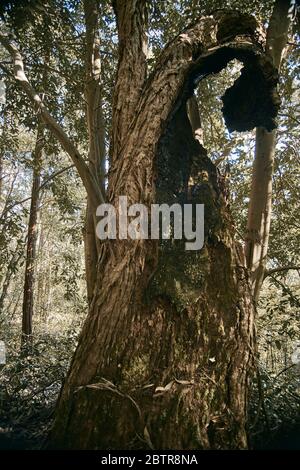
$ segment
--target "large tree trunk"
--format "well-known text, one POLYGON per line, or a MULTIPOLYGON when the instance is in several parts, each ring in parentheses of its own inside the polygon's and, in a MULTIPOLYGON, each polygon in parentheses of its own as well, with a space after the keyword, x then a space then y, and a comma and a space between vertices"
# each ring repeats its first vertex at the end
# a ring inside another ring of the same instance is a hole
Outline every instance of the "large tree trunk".
POLYGON ((39 204, 39 191, 41 175, 42 157, 42 153, 44 145, 44 125, 40 119, 38 126, 35 148, 33 154, 33 173, 32 180, 31 201, 27 237, 27 248, 26 255, 25 274, 23 296, 22 323, 22 345, 24 345, 30 341, 32 333, 32 322, 34 303, 35 266, 37 235, 37 223, 39 204))
MULTIPOLYGON (((256 139, 255 156, 253 168, 252 182, 248 215, 246 241, 246 247, 245 245, 247 265, 251 274, 251 282, 255 300, 258 300, 265 273, 269 241, 272 207, 272 186, 273 170, 276 142, 276 130, 269 131, 263 127, 256 128, 256 139)), ((279 70, 287 42, 290 19, 289 12, 291 4, 291 0, 276 0, 267 33, 266 48, 266 52, 269 56, 274 66, 279 70)))
POLYGON ((223 195, 217 172, 203 148, 194 138, 185 106, 199 80, 206 75, 220 71, 234 57, 245 63, 241 77, 223 98, 225 119, 230 128, 244 130, 259 124, 271 129, 277 108, 274 71, 257 40, 256 20, 236 13, 206 17, 185 31, 166 47, 152 75, 141 89, 141 72, 134 74, 136 64, 144 64, 143 29, 145 1, 125 2, 115 2, 119 28, 126 28, 121 31, 119 74, 121 69, 125 80, 118 75, 113 122, 118 124, 113 130, 112 167, 110 172, 108 200, 117 207, 119 195, 127 195, 129 204, 139 202, 149 206, 154 202, 205 203, 205 247, 199 252, 185 252, 183 241, 160 244, 149 240, 116 240, 103 243, 98 261, 97 284, 80 340, 61 394, 49 447, 94 449, 161 448, 245 448, 247 444, 246 431, 248 380, 252 370, 254 310, 242 251, 234 240, 234 228, 223 195), (128 92, 128 72, 135 87, 135 93, 128 92))

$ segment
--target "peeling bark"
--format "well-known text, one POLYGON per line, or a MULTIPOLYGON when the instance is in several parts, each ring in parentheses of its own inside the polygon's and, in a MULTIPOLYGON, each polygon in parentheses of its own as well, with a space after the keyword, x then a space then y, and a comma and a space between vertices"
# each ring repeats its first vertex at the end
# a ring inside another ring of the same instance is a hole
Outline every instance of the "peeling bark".
POLYGON ((203 134, 200 115, 197 100, 195 95, 193 95, 187 102, 187 110, 193 133, 196 140, 202 145, 203 145, 203 134))

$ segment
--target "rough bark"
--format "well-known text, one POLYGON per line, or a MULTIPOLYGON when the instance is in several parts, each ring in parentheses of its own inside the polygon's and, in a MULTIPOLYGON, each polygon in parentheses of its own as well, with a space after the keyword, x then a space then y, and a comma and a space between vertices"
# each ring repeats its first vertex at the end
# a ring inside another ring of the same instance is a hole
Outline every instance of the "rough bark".
POLYGON ((31 196, 31 200, 28 226, 27 239, 26 258, 23 296, 22 319, 22 345, 24 346, 30 342, 32 334, 32 321, 34 306, 35 265, 37 237, 37 222, 38 216, 40 187, 42 160, 42 153, 44 145, 44 125, 40 120, 38 127, 35 148, 33 154, 33 170, 31 196))
POLYGON ((147 71, 147 37, 145 32, 147 20, 146 4, 146 0, 131 0, 126 2, 122 0, 115 0, 113 3, 116 16, 119 40, 118 51, 118 58, 119 56, 117 79, 114 89, 113 108, 112 129, 110 155, 110 161, 111 171, 113 171, 116 160, 118 159, 133 119, 136 115, 136 107, 140 98, 141 92, 145 82, 147 71))
POLYGON ((90 201, 88 199, 86 210, 84 230, 84 243, 85 265, 86 284, 87 288, 87 294, 88 304, 90 304, 92 300, 96 283, 97 277, 97 271, 98 249, 97 245, 100 243, 96 240, 95 223, 95 219, 93 207, 90 201))
MULTIPOLYGON (((278 104, 274 92, 277 78, 258 41, 256 23, 244 15, 218 12, 215 16, 205 17, 179 35, 164 50, 153 73, 141 89, 129 90, 128 72, 119 70, 119 96, 137 96, 132 119, 120 118, 120 109, 116 111, 118 123, 114 133, 121 133, 120 141, 113 145, 113 168, 110 174, 108 200, 117 206, 119 195, 127 195, 129 203, 142 202, 148 206, 155 201, 173 202, 190 200, 205 204, 205 248, 199 252, 185 252, 182 243, 159 244, 149 240, 114 240, 102 245, 98 266, 97 285, 83 331, 59 400, 54 427, 50 439, 50 447, 107 449, 126 448, 245 448, 247 443, 245 430, 248 382, 252 362, 254 313, 243 256, 235 242, 232 223, 220 189, 216 170, 203 149, 194 138, 186 110, 186 104, 199 80, 204 76, 220 71, 233 57, 241 60, 245 66, 240 78, 224 97, 224 116, 230 128, 250 129, 259 123, 272 130, 278 104), (251 73, 257 85, 247 94, 251 73), (236 98, 247 112, 238 112, 236 98), (193 175, 193 187, 188 192, 188 181, 193 175), (120 74, 125 74, 123 87, 120 74)), ((136 18, 138 1, 130 1, 132 15, 123 25, 141 24, 141 13, 136 18)), ((133 50, 140 50, 142 32, 129 41, 133 50)), ((128 71, 134 70, 135 55, 128 55, 128 71)), ((115 103, 122 103, 115 96, 115 103)))
MULTIPOLYGON (((271 219, 272 205, 272 182, 274 161, 276 142, 276 130, 269 132, 265 127, 258 127, 256 130, 256 138, 255 155, 253 167, 252 182, 248 215, 246 239, 246 253, 247 265, 251 273, 251 280, 255 300, 258 300, 260 291, 264 278, 267 260, 271 219)), ((266 46, 266 52, 270 58, 275 68, 279 70, 287 42, 290 22, 289 10, 290 8, 290 0, 276 0, 267 33, 266 46)))
MULTIPOLYGON (((105 192, 105 128, 102 110, 102 95, 100 73, 101 75, 100 44, 100 40, 98 32, 99 1, 84 0, 84 6, 86 33, 85 67, 86 71, 85 93, 86 105, 86 114, 88 130, 89 144, 89 171, 94 175, 103 195, 105 192)), ((95 222, 95 209, 91 198, 88 194, 88 201, 86 211, 85 228, 84 232, 85 254, 85 263, 88 303, 91 303, 96 281, 97 262, 99 247, 99 240, 96 239, 95 222)))

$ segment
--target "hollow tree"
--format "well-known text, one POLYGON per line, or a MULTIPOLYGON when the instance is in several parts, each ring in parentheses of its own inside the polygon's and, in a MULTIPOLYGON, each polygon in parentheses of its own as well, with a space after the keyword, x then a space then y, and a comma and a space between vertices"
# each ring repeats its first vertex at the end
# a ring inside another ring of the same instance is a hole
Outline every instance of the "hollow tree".
POLYGON ((200 253, 186 253, 181 243, 158 247, 154 241, 117 240, 103 243, 99 258, 96 291, 59 401, 54 429, 51 438, 51 446, 75 448, 141 448, 246 447, 245 426, 248 382, 253 356, 253 309, 244 260, 234 238, 234 230, 216 169, 194 137, 186 112, 186 103, 198 81, 204 76, 220 71, 231 59, 236 58, 245 63, 241 77, 224 96, 224 116, 231 129, 245 130, 260 124, 272 130, 277 107, 275 88, 277 77, 259 42, 258 31, 254 19, 242 15, 221 13, 204 18, 178 36, 163 52, 152 75, 145 82, 144 2, 115 2, 120 41, 118 74, 114 98, 112 148, 108 200, 117 205, 119 195, 127 195, 130 203, 141 202, 149 206, 153 201, 166 202, 184 201, 188 198, 205 204, 205 247, 200 253), (192 175, 192 192, 187 190, 192 175))
MULTIPOLYGON (((260 126, 272 131, 278 107, 276 90, 277 74, 270 59, 264 52, 264 34, 254 18, 235 12, 223 11, 201 18, 171 41, 162 52, 151 75, 147 78, 146 25, 146 2, 142 0, 118 1, 114 2, 119 38, 119 62, 114 96, 109 176, 106 200, 118 207, 118 196, 127 195, 129 204, 142 203, 149 207, 154 202, 201 203, 205 205, 205 244, 203 250, 186 252, 183 241, 163 243, 153 240, 112 240, 102 243, 98 252, 95 286, 88 314, 67 376, 59 400, 49 446, 53 448, 111 449, 116 448, 243 448, 247 446, 246 428, 248 387, 252 372, 254 349, 254 308, 243 251, 234 238, 234 227, 228 206, 223 181, 199 140, 195 138, 187 112, 187 102, 193 95, 193 90, 203 77, 220 72, 232 59, 238 59, 244 66, 239 78, 223 97, 223 112, 228 128, 241 131, 260 126)), ((59 126, 55 123, 29 84, 15 46, 2 36, 1 41, 14 58, 16 78, 38 108, 43 118, 73 159, 89 195, 90 206, 94 208, 103 198, 95 176, 59 126)))

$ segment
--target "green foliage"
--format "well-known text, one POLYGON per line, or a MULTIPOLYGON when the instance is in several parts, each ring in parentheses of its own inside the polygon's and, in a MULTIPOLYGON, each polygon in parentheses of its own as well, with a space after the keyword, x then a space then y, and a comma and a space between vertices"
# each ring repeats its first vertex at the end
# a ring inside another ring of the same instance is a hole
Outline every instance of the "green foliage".
POLYGON ((262 362, 259 365, 260 382, 261 381, 260 387, 258 387, 257 379, 254 381, 251 398, 251 407, 249 417, 249 431, 251 446, 259 449, 282 448, 289 443, 284 443, 282 436, 286 433, 289 437, 291 448, 294 445, 296 449, 297 443, 292 440, 297 441, 299 421, 300 393, 300 369, 295 367, 288 369, 280 374, 271 373, 269 368, 262 362))
POLYGON ((42 332, 35 334, 34 341, 27 355, 20 353, 19 344, 19 331, 14 328, 9 328, 2 330, 2 334, 6 341, 7 353, 7 364, 0 369, 0 420, 2 431, 8 440, 10 447, 39 448, 51 426, 54 408, 61 385, 68 368, 71 357, 76 345, 80 321, 75 317, 74 321, 61 332, 53 334, 42 332))
POLYGON ((257 365, 261 384, 259 384, 256 377, 255 386, 252 392, 250 430, 252 444, 260 448, 277 446, 276 439, 282 435, 283 430, 291 431, 295 425, 299 423, 300 391, 300 365, 293 365, 292 355, 299 345, 300 331, 299 313, 300 301, 300 291, 297 276, 281 274, 281 279, 274 277, 265 282, 259 305, 259 313, 257 325, 259 354, 257 365))

